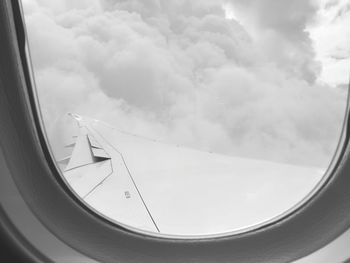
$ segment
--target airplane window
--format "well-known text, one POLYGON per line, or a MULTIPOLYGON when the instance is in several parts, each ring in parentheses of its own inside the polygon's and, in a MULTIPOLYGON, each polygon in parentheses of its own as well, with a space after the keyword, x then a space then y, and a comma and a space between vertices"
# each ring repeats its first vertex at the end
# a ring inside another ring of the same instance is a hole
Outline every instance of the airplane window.
POLYGON ((145 0, 22 0, 40 108, 53 155, 67 184, 93 211, 126 228, 155 235, 192 237, 238 233, 261 226, 291 212, 320 187, 335 154, 340 140, 347 104, 350 57, 350 14, 347 0, 246 1, 236 0, 171 0, 165 1, 145 0))

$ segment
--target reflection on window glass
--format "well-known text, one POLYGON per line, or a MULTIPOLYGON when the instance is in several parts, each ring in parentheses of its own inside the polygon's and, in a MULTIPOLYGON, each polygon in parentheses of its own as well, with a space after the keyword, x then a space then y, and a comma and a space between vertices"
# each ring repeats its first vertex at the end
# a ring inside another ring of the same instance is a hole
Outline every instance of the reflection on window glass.
POLYGON ((264 0, 169 0, 165 1, 145 0, 23 0, 23 5, 36 84, 47 134, 55 157, 59 163, 64 178, 74 191, 96 212, 122 225, 154 233, 189 236, 228 233, 256 226, 282 215, 294 207, 311 193, 323 177, 336 150, 340 136, 346 108, 350 58, 350 14, 347 1, 319 0, 274 1, 264 0))

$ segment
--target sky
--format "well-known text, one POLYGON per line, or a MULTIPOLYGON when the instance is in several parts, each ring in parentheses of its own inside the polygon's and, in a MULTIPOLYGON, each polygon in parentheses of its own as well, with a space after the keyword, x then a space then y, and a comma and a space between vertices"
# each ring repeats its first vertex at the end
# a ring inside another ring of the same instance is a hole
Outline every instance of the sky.
POLYGON ((327 167, 335 151, 340 134, 346 104, 350 67, 350 40, 349 36, 350 2, 343 0, 277 0, 169 0, 165 1, 155 0, 23 0, 23 4, 36 83, 47 132, 57 157, 63 157, 62 147, 74 131, 69 125, 68 111, 102 120, 128 132, 202 150, 237 156, 301 165, 327 167))

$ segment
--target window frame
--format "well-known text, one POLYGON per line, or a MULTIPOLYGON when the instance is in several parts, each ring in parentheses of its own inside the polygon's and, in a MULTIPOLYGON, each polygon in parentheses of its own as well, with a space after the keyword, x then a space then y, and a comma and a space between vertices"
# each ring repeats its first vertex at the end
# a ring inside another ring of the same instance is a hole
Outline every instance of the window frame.
MULTIPOLYGON (((44 130, 33 79, 31 73, 31 67, 27 49, 25 29, 20 0, 2 0, 0 4, 0 104, 0 143, 9 172, 16 185, 22 198, 35 216, 52 234, 73 249, 93 259, 103 262, 165 262, 210 262, 289 262, 308 255, 332 241, 350 227, 350 192, 347 187, 350 183, 350 143, 349 114, 347 114, 344 126, 342 141, 332 165, 322 187, 305 203, 292 213, 257 229, 236 235, 201 239, 181 239, 156 237, 133 232, 111 222, 91 210, 73 193, 63 180, 51 153, 44 130)), ((0 174, 4 167, 0 167, 0 174)))

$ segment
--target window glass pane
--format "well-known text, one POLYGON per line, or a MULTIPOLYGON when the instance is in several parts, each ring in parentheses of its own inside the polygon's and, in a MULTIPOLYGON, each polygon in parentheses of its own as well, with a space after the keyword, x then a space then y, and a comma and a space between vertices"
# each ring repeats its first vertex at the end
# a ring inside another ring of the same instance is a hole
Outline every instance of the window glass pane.
POLYGON ((149 0, 23 0, 23 4, 36 85, 46 130, 53 153, 60 166, 63 177, 75 192, 93 210, 119 224, 139 230, 157 234, 191 236, 231 233, 266 223, 290 211, 314 191, 323 178, 336 151, 341 133, 347 103, 350 56, 350 22, 349 1, 319 0, 274 1, 266 0, 169 0, 165 1, 149 0))

